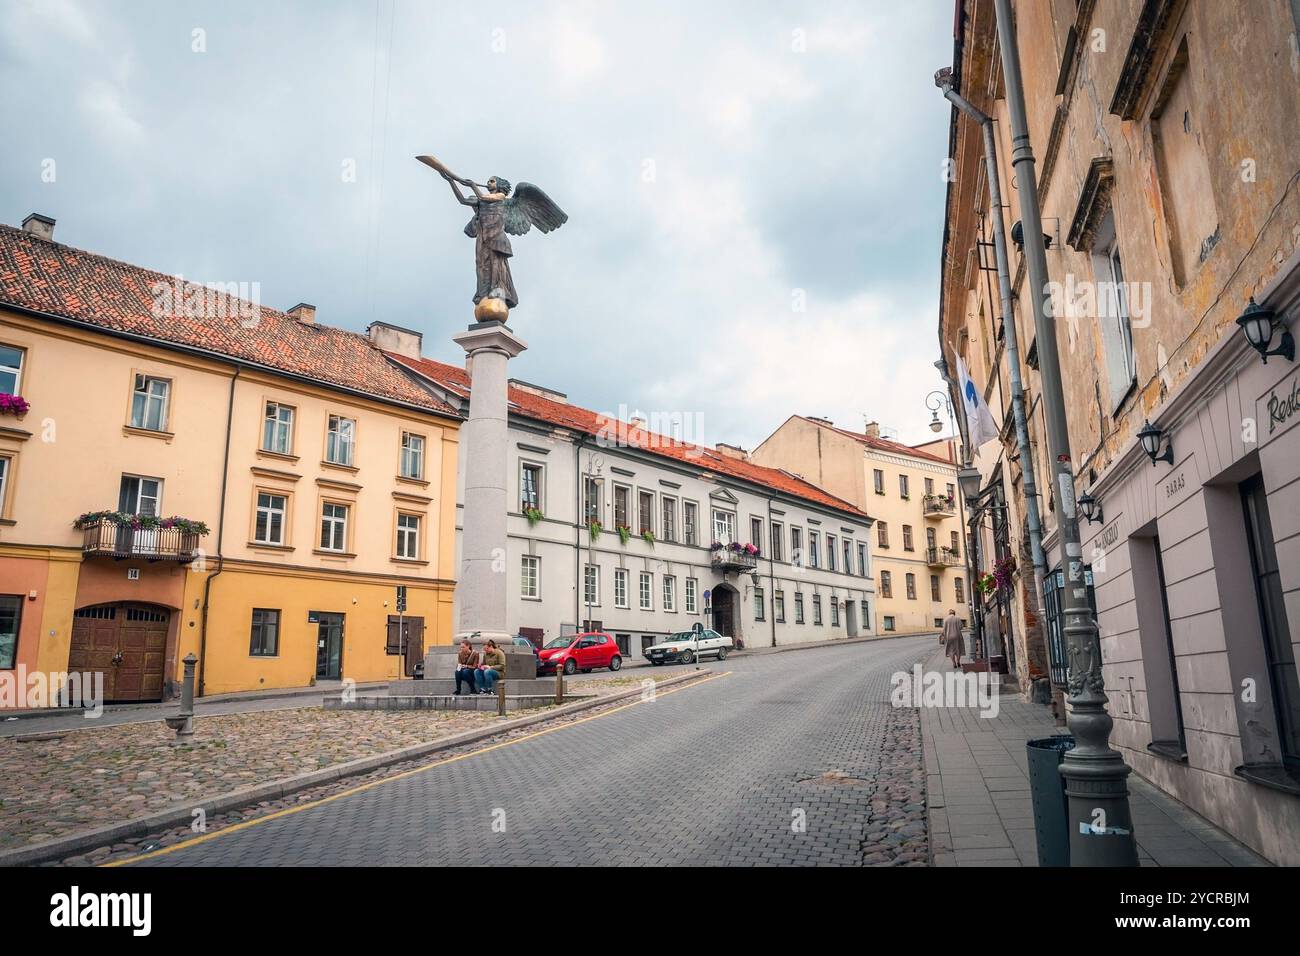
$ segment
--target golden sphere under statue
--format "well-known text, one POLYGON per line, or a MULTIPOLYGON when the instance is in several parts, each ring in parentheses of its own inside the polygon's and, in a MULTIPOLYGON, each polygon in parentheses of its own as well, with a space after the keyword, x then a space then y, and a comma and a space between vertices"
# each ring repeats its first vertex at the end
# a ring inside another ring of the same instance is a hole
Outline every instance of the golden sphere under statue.
POLYGON ((474 309, 475 319, 480 322, 493 321, 505 322, 508 318, 509 310, 505 300, 493 297, 482 298, 474 309))

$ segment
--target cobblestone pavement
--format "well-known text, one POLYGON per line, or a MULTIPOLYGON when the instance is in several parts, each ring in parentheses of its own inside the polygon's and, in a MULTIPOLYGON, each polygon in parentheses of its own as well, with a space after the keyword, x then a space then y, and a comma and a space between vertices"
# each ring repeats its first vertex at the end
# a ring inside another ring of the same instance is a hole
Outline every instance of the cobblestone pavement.
MULTIPOLYGON (((553 731, 515 734, 514 741, 476 748, 364 786, 338 787, 324 803, 305 794, 281 813, 147 857, 135 865, 599 864, 844 864, 924 865, 927 853, 919 723, 915 712, 889 708, 889 676, 929 654, 933 639, 919 638, 728 660, 723 677, 659 693, 654 701, 620 706, 553 731)), ((250 817, 274 808, 247 810, 250 817)))
MULTIPOLYGON (((22 846, 140 816, 232 790, 426 742, 489 725, 498 718, 492 713, 429 711, 408 712, 326 711, 317 706, 197 717, 197 731, 191 744, 174 746, 175 736, 156 715, 152 720, 119 725, 77 726, 56 739, 21 741, 0 738, 0 850, 22 846)), ((641 676, 614 681, 571 680, 571 692, 616 693, 641 683, 641 676)))

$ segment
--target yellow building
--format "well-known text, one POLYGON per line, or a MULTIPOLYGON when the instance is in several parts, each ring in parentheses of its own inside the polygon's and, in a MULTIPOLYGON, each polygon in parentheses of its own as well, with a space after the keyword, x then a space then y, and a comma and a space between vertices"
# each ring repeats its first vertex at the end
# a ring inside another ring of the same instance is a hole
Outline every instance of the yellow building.
POLYGON ((176 693, 187 653, 197 656, 201 694, 302 686, 321 680, 382 681, 408 672, 426 645, 451 642, 458 416, 399 369, 363 335, 317 324, 311 305, 277 313, 224 290, 213 290, 54 243, 52 220, 30 216, 22 230, 0 224, 0 393, 23 398, 0 406, 0 671, 103 673, 108 700, 151 700, 176 693), (397 587, 405 587, 406 605, 398 626, 397 587))
POLYGON ((953 451, 949 443, 933 442, 915 448, 881 437, 878 424, 870 423, 862 434, 841 429, 822 418, 792 416, 759 446, 751 456, 755 462, 792 472, 869 513, 875 520, 873 565, 876 582, 876 626, 879 633, 906 633, 937 630, 951 607, 964 620, 969 619, 967 582, 964 573, 963 544, 953 451))

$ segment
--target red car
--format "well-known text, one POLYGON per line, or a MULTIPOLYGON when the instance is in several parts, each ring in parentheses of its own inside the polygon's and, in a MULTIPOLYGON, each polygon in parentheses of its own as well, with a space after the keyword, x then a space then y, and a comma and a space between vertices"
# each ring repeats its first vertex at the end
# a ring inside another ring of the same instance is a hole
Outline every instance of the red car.
POLYGON ((561 636, 543 645, 538 658, 538 673, 554 673, 558 667, 568 676, 580 670, 586 674, 597 668, 608 668, 612 671, 618 671, 623 663, 616 641, 609 634, 597 632, 561 636))

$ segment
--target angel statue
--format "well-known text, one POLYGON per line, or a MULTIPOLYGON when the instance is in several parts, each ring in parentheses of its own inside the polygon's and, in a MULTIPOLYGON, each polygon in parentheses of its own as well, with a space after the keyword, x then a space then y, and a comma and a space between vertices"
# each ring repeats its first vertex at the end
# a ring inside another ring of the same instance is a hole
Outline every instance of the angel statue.
POLYGON ((502 177, 493 176, 484 185, 455 175, 433 156, 423 155, 416 159, 436 170, 449 184, 459 203, 473 208, 474 214, 464 230, 466 235, 475 239, 476 290, 473 299, 478 320, 505 319, 507 311, 517 306, 518 300, 509 265, 513 252, 508 235, 523 236, 533 225, 546 234, 567 222, 568 216, 537 186, 522 181, 512 192, 512 184, 502 177), (459 186, 470 188, 472 195, 464 195, 459 186))

